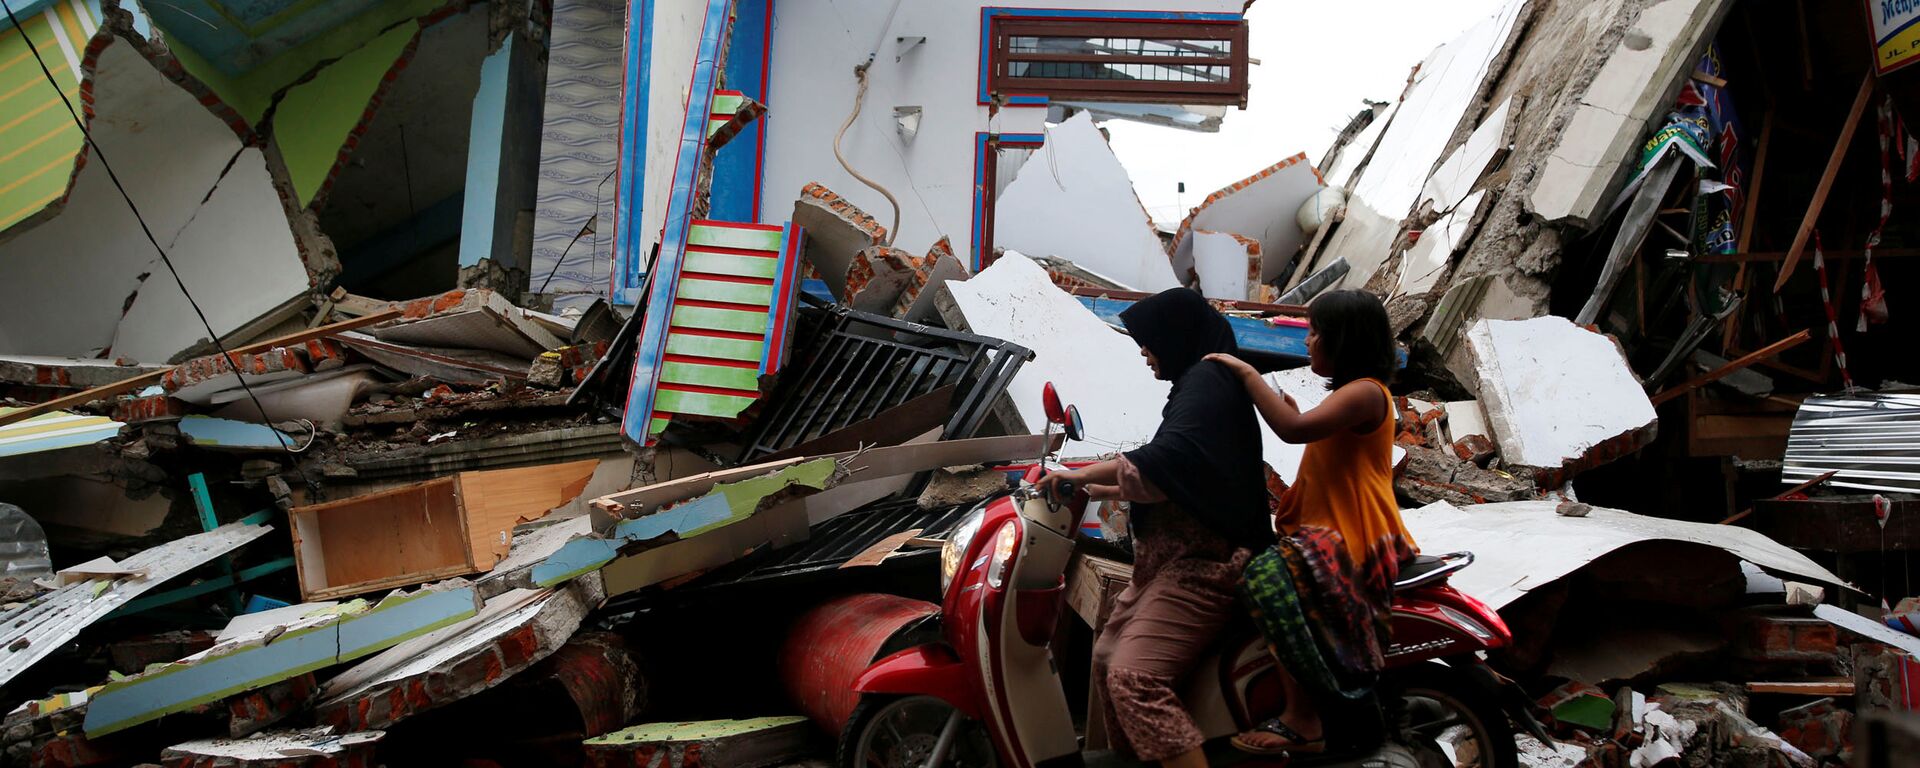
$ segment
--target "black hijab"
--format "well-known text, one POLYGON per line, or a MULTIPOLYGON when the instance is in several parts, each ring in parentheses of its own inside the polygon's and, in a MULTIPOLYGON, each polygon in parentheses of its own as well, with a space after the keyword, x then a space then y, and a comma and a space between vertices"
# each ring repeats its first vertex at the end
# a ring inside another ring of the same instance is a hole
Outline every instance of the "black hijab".
MULTIPOLYGON (((1150 443, 1126 454, 1140 472, 1180 508, 1237 546, 1263 548, 1273 543, 1262 464, 1262 446, 1250 396, 1236 376, 1222 364, 1200 362, 1206 354, 1238 352, 1231 326, 1198 292, 1177 287, 1144 299, 1121 313, 1120 319, 1136 342, 1155 355, 1162 376, 1173 383, 1160 425, 1150 443)), ((1134 516, 1145 532, 1152 529, 1151 511, 1134 516)))

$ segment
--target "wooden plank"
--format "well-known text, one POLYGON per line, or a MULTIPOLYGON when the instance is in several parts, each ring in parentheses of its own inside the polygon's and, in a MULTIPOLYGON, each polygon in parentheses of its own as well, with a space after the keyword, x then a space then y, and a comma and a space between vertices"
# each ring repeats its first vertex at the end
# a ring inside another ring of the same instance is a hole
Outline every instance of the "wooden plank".
MULTIPOLYGON (((1758 205, 1768 159, 1774 125, 1775 112, 1770 99, 1765 109, 1752 177, 1746 184, 1745 201, 1736 242, 1736 252, 1743 254, 1749 252, 1758 205)), ((1729 356, 1738 336, 1739 325, 1746 311, 1746 302, 1742 302, 1727 319, 1723 327, 1722 356, 1729 356)), ((1737 269, 1733 284, 1735 290, 1745 296, 1750 280, 1747 263, 1742 262, 1737 269)))
POLYGON ((1852 679, 1838 678, 1797 681, 1754 681, 1746 684, 1747 692, 1753 694, 1785 694, 1815 696, 1853 696, 1856 691, 1855 683, 1852 679))
MULTIPOLYGON (((1770 498, 1776 500, 1804 492, 1829 480, 1837 474, 1837 470, 1829 471, 1803 482, 1770 498)), ((1720 524, 1725 525, 1735 523, 1753 514, 1753 509, 1751 507, 1721 521, 1720 524)))
POLYGON ((1826 166, 1816 186, 1813 197, 1799 227, 1773 288, 1777 294, 1790 279, 1807 245, 1840 168, 1872 94, 1875 81, 1873 73, 1870 69, 1863 79, 1826 166))
POLYGON ((570 501, 582 493, 600 462, 596 458, 567 463, 486 471, 463 472, 456 476, 460 491, 461 509, 470 537, 470 546, 476 570, 489 570, 509 553, 513 528, 521 522, 539 519, 553 509, 570 501))
POLYGON ((470 536, 464 514, 460 513, 459 488, 455 477, 445 477, 381 492, 296 508, 289 512, 299 579, 304 600, 313 601, 436 580, 479 570, 469 549, 470 536))
POLYGON ((1794 335, 1732 361, 1712 371, 1663 391, 1651 397, 1652 404, 1658 406, 1688 392, 1692 391, 1746 368, 1763 359, 1775 356, 1812 338, 1809 330, 1802 330, 1794 335))
MULTIPOLYGON (((46 413, 72 408, 97 400, 137 390, 160 382, 173 367, 170 367, 20 409, 0 416, 0 427, 46 413)), ((299 332, 229 350, 228 355, 247 355, 283 346, 293 345, 401 317, 401 310, 393 309, 386 311, 299 332)))
POLYGON ((1736 455, 1752 459, 1778 459, 1784 455, 1792 422, 1792 414, 1709 414, 1694 417, 1689 429, 1689 456, 1721 456, 1736 455))

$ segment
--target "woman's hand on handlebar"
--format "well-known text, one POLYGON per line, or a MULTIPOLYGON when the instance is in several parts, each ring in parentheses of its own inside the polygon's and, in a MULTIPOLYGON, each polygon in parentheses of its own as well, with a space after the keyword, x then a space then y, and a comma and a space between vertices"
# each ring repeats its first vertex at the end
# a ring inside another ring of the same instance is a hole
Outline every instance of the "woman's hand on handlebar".
POLYGON ((1039 490, 1051 497, 1062 495, 1061 490, 1061 484, 1070 482, 1077 487, 1084 486, 1086 473, 1082 470, 1061 470, 1050 472, 1040 478, 1036 485, 1039 490))

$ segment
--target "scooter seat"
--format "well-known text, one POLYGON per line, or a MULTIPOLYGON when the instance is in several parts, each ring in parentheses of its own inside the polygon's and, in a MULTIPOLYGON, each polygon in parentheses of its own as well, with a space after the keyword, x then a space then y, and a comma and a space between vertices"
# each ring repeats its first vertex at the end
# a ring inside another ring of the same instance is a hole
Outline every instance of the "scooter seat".
POLYGON ((1433 583, 1445 579, 1448 575, 1465 567, 1473 561, 1472 553, 1458 552, 1445 555, 1419 555, 1412 561, 1402 566, 1395 582, 1395 589, 1408 589, 1433 583))

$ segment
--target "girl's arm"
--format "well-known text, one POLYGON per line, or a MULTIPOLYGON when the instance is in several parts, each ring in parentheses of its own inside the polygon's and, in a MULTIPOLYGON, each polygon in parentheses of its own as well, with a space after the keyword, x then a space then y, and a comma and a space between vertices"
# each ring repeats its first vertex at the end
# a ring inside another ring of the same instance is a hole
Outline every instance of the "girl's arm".
POLYGON ((1204 358, 1225 364, 1238 375, 1261 416, 1276 436, 1289 443, 1301 444, 1317 441, 1340 432, 1379 423, 1386 415, 1389 405, 1377 387, 1368 382, 1351 382, 1332 393, 1315 409, 1302 413, 1292 398, 1271 388, 1253 367, 1231 355, 1213 354, 1204 358))

